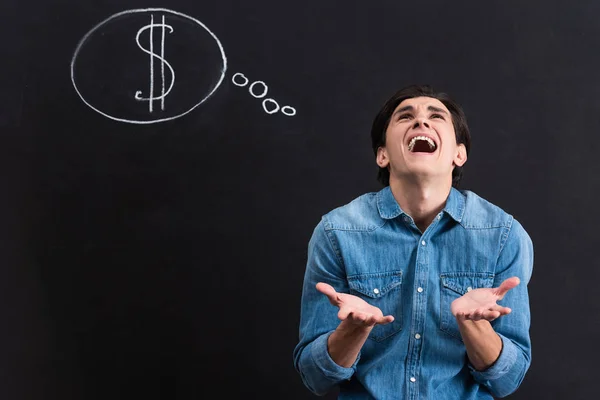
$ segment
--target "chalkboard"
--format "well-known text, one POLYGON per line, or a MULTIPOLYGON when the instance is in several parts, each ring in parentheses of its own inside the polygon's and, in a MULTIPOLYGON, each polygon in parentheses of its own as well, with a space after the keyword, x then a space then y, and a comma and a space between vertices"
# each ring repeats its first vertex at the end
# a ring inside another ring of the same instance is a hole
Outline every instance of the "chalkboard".
POLYGON ((513 214, 525 226, 535 245, 535 266, 530 288, 532 316, 532 367, 513 399, 587 399, 596 396, 598 364, 595 354, 600 327, 596 285, 599 280, 595 203, 598 191, 600 30, 597 1, 495 1, 251 2, 236 0, 204 1, 174 0, 161 4, 136 1, 72 1, 10 0, 3 2, 0 131, 0 164, 2 173, 0 300, 2 314, 0 397, 11 400, 56 399, 199 399, 204 398, 313 399, 293 367, 292 351, 298 337, 299 304, 309 236, 322 214, 362 194, 380 189, 368 132, 373 118, 388 96, 410 83, 426 83, 449 93, 464 107, 472 134, 472 146, 460 188, 472 190, 513 214))

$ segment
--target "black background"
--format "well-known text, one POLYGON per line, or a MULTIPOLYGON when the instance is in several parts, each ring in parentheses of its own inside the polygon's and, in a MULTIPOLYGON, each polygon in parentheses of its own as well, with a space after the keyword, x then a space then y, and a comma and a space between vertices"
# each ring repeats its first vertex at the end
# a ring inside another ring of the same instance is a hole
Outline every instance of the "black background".
POLYGON ((0 157, 2 191, 0 213, 0 397, 7 400, 251 398, 312 399, 293 368, 292 351, 296 343, 300 295, 308 238, 321 215, 365 192, 379 190, 369 137, 370 123, 381 105, 394 91, 410 83, 428 83, 451 94, 466 110, 474 141, 462 185, 518 217, 533 239, 536 257, 531 287, 533 365, 513 399, 587 399, 597 396, 599 318, 597 216, 600 86, 600 3, 596 1, 395 1, 297 2, 222 0, 218 1, 172 0, 161 5, 136 1, 2 1, 0 157), (165 7, 197 18, 218 35, 229 61, 224 82, 208 101, 179 119, 149 126, 113 121, 84 105, 70 81, 70 62, 79 41, 90 29, 117 12, 143 7, 165 7), (264 113, 260 101, 230 81, 236 71, 266 83, 273 98, 298 110, 295 117, 264 113))

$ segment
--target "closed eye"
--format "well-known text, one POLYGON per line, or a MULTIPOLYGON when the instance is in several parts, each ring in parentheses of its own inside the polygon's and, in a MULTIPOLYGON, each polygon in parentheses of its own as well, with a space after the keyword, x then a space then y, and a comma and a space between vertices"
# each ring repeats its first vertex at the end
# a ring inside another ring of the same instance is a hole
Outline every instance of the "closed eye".
POLYGON ((443 120, 446 118, 441 114, 433 114, 432 113, 431 118, 438 118, 443 120))

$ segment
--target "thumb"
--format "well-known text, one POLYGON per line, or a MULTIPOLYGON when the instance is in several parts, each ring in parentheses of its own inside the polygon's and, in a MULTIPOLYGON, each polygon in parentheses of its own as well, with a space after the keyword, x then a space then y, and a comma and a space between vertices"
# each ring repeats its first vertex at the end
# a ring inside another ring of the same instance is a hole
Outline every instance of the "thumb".
POLYGON ((326 283, 320 282, 316 284, 316 289, 327 296, 332 305, 338 305, 339 301, 337 294, 337 293, 333 287, 326 283))
POLYGON ((496 294, 498 295, 499 299, 502 299, 508 291, 512 289, 520 284, 520 279, 517 277, 512 277, 503 281, 500 286, 496 289, 496 294))

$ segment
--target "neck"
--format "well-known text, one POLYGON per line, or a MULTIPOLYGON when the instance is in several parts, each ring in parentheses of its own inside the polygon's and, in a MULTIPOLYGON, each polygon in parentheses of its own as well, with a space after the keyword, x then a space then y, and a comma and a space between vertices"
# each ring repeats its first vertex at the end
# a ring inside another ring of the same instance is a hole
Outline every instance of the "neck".
POLYGON ((390 179, 390 188, 394 197, 404 212, 411 216, 421 231, 424 232, 440 211, 444 208, 452 186, 451 180, 442 184, 438 182, 425 182, 402 180, 390 179))

